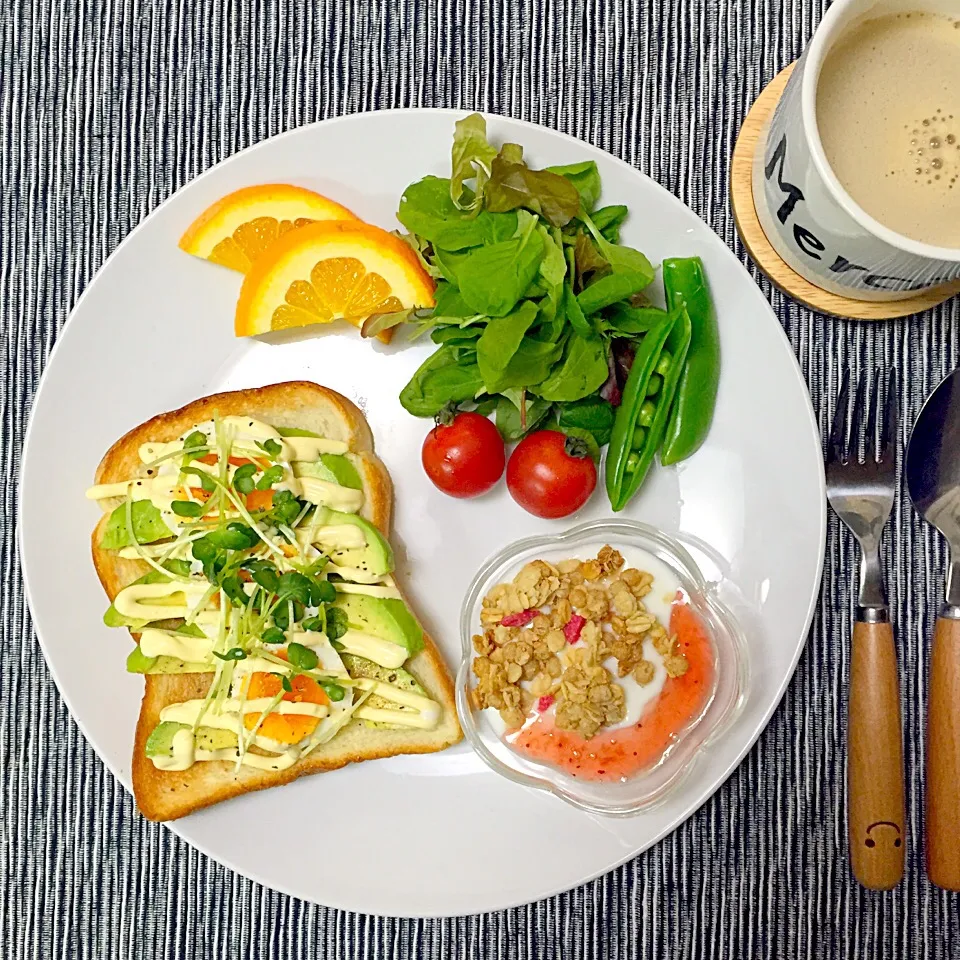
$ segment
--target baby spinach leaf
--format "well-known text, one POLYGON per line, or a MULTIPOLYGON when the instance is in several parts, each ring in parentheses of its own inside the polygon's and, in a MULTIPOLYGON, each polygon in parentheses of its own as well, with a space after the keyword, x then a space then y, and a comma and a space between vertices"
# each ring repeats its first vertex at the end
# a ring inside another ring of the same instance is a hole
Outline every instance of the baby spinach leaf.
POLYGON ((534 392, 547 401, 570 401, 580 399, 598 390, 607 379, 608 373, 605 344, 598 336, 584 337, 573 330, 567 342, 562 361, 543 382, 533 388, 534 392))
POLYGON ((478 397, 473 411, 483 416, 488 416, 495 411, 500 398, 497 396, 492 396, 485 394, 478 397))
POLYGON ((451 251, 436 249, 435 256, 442 278, 456 288, 459 283, 459 270, 462 263, 470 254, 470 250, 456 251, 451 251))
POLYGON ((538 329, 535 339, 546 340, 554 342, 561 336, 566 321, 561 307, 564 294, 563 282, 567 272, 567 263, 564 255, 560 231, 555 228, 548 229, 541 224, 538 229, 544 242, 544 257, 540 266, 539 277, 541 285, 545 288, 545 294, 538 303, 539 311, 537 321, 538 329))
POLYGON ((491 211, 508 211, 523 207, 542 216, 553 226, 562 227, 575 217, 580 209, 580 195, 572 182, 559 174, 547 170, 533 171, 521 160, 509 160, 502 152, 492 162, 490 179, 486 186, 486 210, 491 211))
POLYGON ((582 338, 589 339, 596 336, 596 331, 586 318, 572 289, 571 285, 567 283, 564 288, 564 296, 562 304, 564 314, 575 332, 582 338))
POLYGON ((567 263, 563 251, 562 242, 556 229, 549 230, 541 224, 537 228, 543 242, 544 255, 539 267, 539 273, 548 289, 559 287, 564 281, 567 271, 567 263))
POLYGON ((433 330, 430 336, 432 341, 437 344, 452 343, 459 345, 471 344, 482 334, 482 328, 478 325, 463 327, 452 325, 438 327, 433 330))
MULTIPOLYGON (((150 543, 174 536, 172 532, 163 521, 160 510, 149 500, 139 500, 131 503, 131 517, 133 534, 139 544, 150 543)), ((111 514, 106 524, 100 546, 104 549, 119 549, 132 545, 128 532, 126 519, 127 503, 117 507, 111 514)))
POLYGON ((540 341, 556 343, 562 336, 566 328, 566 316, 561 308, 563 294, 561 289, 560 295, 561 301, 559 305, 552 296, 544 297, 539 303, 539 309, 537 321, 530 334, 531 338, 540 341))
POLYGON ((503 371, 494 373, 491 380, 483 382, 488 393, 499 393, 510 387, 528 387, 542 382, 549 375, 550 371, 562 354, 562 344, 535 340, 527 336, 520 344, 512 358, 503 371))
POLYGON ((434 323, 443 318, 460 318, 472 316, 476 313, 463 299, 456 285, 450 282, 441 281, 437 284, 434 296, 435 304, 433 311, 434 323))
POLYGON ((401 199, 397 216, 403 225, 422 240, 429 240, 435 247, 451 251, 497 242, 513 235, 517 226, 516 215, 512 213, 492 213, 485 210, 472 217, 457 208, 451 198, 451 185, 449 179, 428 176, 408 187, 401 199))
POLYGON ((581 229, 577 234, 573 247, 575 276, 574 289, 581 290, 589 284, 591 278, 604 275, 610 272, 610 266, 606 259, 600 255, 599 251, 588 233, 581 229))
POLYGON ((452 150, 450 191, 451 199, 457 208, 468 211, 479 209, 483 204, 484 186, 490 175, 490 166, 498 151, 487 142, 485 118, 477 112, 456 122, 452 150), (464 194, 464 181, 475 178, 476 184, 472 197, 469 202, 463 202, 464 194))
POLYGON ((525 300, 511 313, 503 317, 493 317, 487 324, 477 344, 477 360, 481 374, 485 383, 490 384, 505 369, 517 351, 526 333, 536 318, 538 313, 537 304, 530 300, 525 300))
POLYGON ((544 241, 534 227, 523 235, 472 250, 458 266, 458 281, 462 297, 475 312, 493 317, 504 316, 512 311, 537 274, 544 252, 544 241))
POLYGON ((457 403, 472 399, 483 388, 483 381, 474 355, 472 361, 460 356, 452 345, 445 345, 424 361, 413 377, 400 393, 400 401, 404 408, 414 416, 429 417, 435 416, 448 403, 457 403))
POLYGON ((496 408, 496 424, 505 441, 510 442, 516 441, 536 429, 549 413, 551 409, 552 404, 539 398, 528 398, 523 391, 508 390, 500 396, 496 408), (521 416, 521 403, 524 408, 524 417, 521 416))
POLYGON ((610 265, 613 272, 633 272, 643 275, 649 276, 648 283, 653 281, 654 271, 649 261, 643 253, 629 247, 610 243, 598 230, 589 216, 584 214, 582 219, 592 235, 600 253, 610 265))
POLYGON ((589 396, 577 401, 558 404, 558 425, 561 429, 576 428, 587 431, 592 435, 598 445, 604 446, 609 442, 616 412, 610 403, 598 396, 589 396))
POLYGON ((578 191, 583 209, 588 213, 593 210, 599 198, 601 190, 601 179, 595 161, 584 161, 578 163, 547 167, 546 170, 564 177, 574 185, 578 191))
POLYGON ((578 303, 584 315, 589 316, 607 307, 626 299, 648 286, 653 278, 651 274, 626 271, 614 272, 593 281, 577 296, 578 303))
POLYGON ((619 231, 620 227, 628 215, 628 208, 624 205, 609 205, 595 211, 590 214, 595 226, 608 241, 615 244, 619 242, 619 231))
POLYGON ((655 307, 633 307, 623 303, 617 303, 610 308, 601 322, 601 326, 605 331, 630 336, 645 333, 663 321, 669 315, 664 311, 655 307))

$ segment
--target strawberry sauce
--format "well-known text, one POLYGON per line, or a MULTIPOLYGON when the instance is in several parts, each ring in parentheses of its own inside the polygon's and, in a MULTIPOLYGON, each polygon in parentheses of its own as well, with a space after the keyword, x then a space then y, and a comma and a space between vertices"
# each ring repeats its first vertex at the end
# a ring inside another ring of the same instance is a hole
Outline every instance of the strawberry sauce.
POLYGON ((618 780, 630 777, 655 764, 676 740, 679 733, 702 712, 714 686, 714 651, 712 642, 699 616, 686 602, 678 599, 671 606, 670 632, 677 635, 679 648, 689 661, 689 670, 681 677, 667 677, 661 692, 649 705, 638 723, 632 726, 601 732, 587 741, 574 732, 555 728, 552 716, 541 715, 512 740, 512 746, 534 759, 548 763, 575 777, 591 780, 618 780))

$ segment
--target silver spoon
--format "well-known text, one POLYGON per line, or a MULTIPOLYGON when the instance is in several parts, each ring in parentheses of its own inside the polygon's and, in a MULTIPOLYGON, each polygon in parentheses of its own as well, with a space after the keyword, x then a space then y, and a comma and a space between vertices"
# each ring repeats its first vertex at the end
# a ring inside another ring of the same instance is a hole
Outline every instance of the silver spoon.
POLYGON ((931 655, 927 731, 925 832, 928 876, 933 883, 950 890, 960 890, 960 369, 947 376, 924 404, 911 434, 907 450, 905 471, 909 493, 917 511, 944 535, 950 547, 950 563, 946 577, 945 600, 937 619, 931 655))

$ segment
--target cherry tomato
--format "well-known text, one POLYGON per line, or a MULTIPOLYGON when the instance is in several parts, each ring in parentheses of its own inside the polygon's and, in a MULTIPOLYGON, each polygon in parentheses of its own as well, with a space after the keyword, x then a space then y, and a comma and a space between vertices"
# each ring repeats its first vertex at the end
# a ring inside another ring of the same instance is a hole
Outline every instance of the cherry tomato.
POLYGON ((540 430, 529 435, 519 443, 511 455, 507 468, 507 487, 513 499, 527 511, 542 518, 561 518, 573 513, 585 504, 595 489, 597 478, 596 467, 582 441, 551 430, 540 430))
POLYGON ((503 440, 496 426, 487 418, 473 412, 461 412, 454 415, 450 423, 441 422, 428 433, 422 448, 422 464, 429 478, 443 493, 460 498, 475 497, 489 490, 502 476, 505 465, 505 450, 503 440))

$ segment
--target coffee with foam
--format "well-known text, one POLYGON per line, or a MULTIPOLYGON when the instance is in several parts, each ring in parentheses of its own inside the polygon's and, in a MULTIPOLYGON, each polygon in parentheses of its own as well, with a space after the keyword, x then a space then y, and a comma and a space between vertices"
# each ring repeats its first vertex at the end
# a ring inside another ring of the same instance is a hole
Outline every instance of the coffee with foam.
POLYGON ((960 248, 960 19, 932 13, 915 12, 884 15, 861 21, 850 29, 826 55, 818 82, 816 103, 817 127, 827 160, 844 189, 865 212, 890 229, 912 239, 941 247, 960 248))

